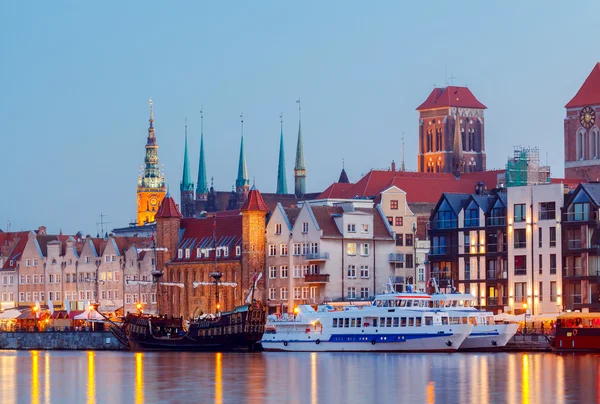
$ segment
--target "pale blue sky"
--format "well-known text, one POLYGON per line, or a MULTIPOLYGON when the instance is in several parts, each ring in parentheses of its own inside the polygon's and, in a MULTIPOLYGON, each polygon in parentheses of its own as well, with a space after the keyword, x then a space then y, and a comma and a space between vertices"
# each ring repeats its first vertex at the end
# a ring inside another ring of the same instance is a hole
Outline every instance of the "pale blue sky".
POLYGON ((112 227, 126 225, 135 215, 135 190, 139 165, 143 164, 149 97, 153 97, 160 163, 165 165, 166 180, 178 201, 183 157, 184 119, 187 115, 192 175, 196 179, 201 107, 205 110, 205 141, 208 175, 214 177, 217 190, 230 190, 236 178, 240 135, 239 114, 244 113, 248 171, 262 192, 275 192, 280 111, 283 115, 289 191, 293 190, 292 170, 297 130, 297 98, 301 96, 308 192, 321 191, 337 178, 344 158, 351 182, 373 168, 384 168, 401 159, 401 133, 406 133, 406 168, 416 170, 418 107, 435 85, 444 86, 446 71, 455 75, 454 85, 467 85, 486 107, 486 147, 488 168, 501 168, 515 145, 539 146, 544 160, 547 153, 553 176, 563 176, 563 128, 564 108, 598 60, 596 16, 600 11, 600 2, 533 1, 473 2, 330 1, 190 2, 129 1, 125 2, 29 2, 1 1, 0 6, 0 129, 1 148, 0 229, 10 220, 14 231, 46 225, 49 231, 96 233, 100 211, 107 215, 112 227))

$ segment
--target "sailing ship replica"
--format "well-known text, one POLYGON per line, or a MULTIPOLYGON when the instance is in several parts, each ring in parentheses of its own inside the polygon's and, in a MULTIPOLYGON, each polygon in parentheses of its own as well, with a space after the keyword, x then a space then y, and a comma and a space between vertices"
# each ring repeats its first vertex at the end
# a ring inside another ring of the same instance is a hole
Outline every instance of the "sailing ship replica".
MULTIPOLYGON (((113 334, 126 348, 133 350, 213 351, 247 350, 252 352, 260 346, 260 341, 263 335, 266 321, 266 304, 253 298, 257 283, 261 279, 262 273, 255 273, 252 279, 252 286, 244 305, 239 306, 229 312, 219 312, 220 306, 218 302, 216 315, 204 314, 188 320, 167 315, 144 314, 141 310, 141 305, 138 305, 138 313, 129 313, 124 317, 122 326, 113 325, 110 329, 113 334)), ((221 283, 222 272, 212 272, 217 299, 219 303, 218 285, 236 287, 236 283, 221 283)), ((158 287, 163 271, 153 271, 153 283, 158 287)), ((194 287, 214 283, 212 282, 194 282, 194 287)), ((183 286, 162 282, 166 286, 183 286)))

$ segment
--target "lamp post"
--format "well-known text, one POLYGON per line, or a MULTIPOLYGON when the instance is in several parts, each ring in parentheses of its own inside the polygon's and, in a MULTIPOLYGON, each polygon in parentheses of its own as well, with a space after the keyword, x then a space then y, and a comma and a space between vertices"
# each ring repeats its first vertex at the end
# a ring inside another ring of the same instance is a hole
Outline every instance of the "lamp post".
POLYGON ((523 303, 523 306, 525 310, 524 313, 524 332, 525 336, 527 332, 526 324, 527 312, 527 307, 528 307, 527 303, 523 303))
POLYGON ((35 320, 34 327, 34 331, 37 332, 38 330, 38 307, 33 305, 32 310, 34 314, 34 322, 35 320))

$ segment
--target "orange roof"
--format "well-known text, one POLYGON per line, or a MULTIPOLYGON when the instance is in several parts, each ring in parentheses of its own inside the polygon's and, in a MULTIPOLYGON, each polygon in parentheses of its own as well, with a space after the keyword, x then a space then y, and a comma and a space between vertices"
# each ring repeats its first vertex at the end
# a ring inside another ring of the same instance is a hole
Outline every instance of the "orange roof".
POLYGON ((444 88, 435 88, 424 102, 416 108, 418 111, 446 107, 462 107, 469 108, 486 109, 487 107, 479 101, 476 98, 467 87, 449 86, 444 88))
POLYGON ((183 218, 173 198, 168 193, 161 203, 157 212, 154 218, 183 218))
POLYGON ((581 107, 591 105, 596 105, 600 104, 600 63, 597 63, 594 67, 577 93, 565 106, 565 108, 570 108, 581 107))
POLYGON ((257 189, 252 188, 249 193, 247 199, 243 205, 240 210, 243 211, 250 211, 248 210, 257 211, 255 210, 262 211, 269 211, 260 193, 257 189))

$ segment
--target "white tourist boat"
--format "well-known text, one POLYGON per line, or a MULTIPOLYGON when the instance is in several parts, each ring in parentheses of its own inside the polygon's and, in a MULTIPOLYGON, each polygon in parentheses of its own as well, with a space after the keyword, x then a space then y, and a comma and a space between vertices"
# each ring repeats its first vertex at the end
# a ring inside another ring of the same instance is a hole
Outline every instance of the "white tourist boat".
POLYGON ((300 305, 296 314, 279 318, 273 315, 269 316, 261 344, 264 349, 270 351, 398 351, 406 352, 415 351, 456 351, 473 329, 473 324, 451 324, 448 313, 423 310, 412 310, 389 307, 382 308, 374 306, 356 307, 347 307, 337 310, 329 306, 320 306, 318 312, 308 305, 300 305))
POLYGON ((431 295, 420 293, 390 293, 377 296, 374 302, 374 306, 383 308, 394 307, 403 310, 421 310, 446 313, 449 317, 449 323, 453 325, 464 324, 472 324, 473 328, 470 334, 460 346, 460 350, 479 350, 499 348, 505 346, 518 330, 518 324, 494 324, 494 313, 477 310, 474 306, 475 297, 470 294, 450 293, 446 294, 438 293, 431 295))

